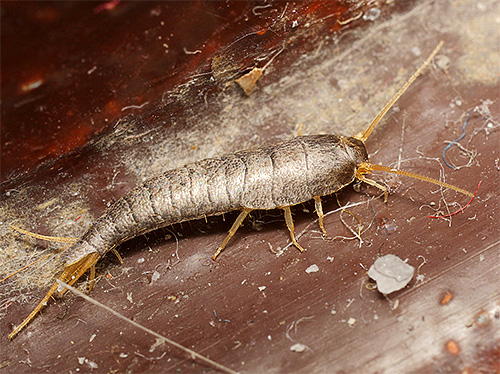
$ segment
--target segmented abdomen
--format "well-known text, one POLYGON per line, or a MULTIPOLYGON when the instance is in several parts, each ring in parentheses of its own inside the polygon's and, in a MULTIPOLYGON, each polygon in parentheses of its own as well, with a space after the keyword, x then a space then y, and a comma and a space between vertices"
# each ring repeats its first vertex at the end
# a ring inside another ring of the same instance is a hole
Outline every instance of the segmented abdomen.
POLYGON ((253 209, 271 209, 283 206, 294 205, 309 200, 314 196, 323 196, 334 192, 353 181, 356 165, 367 160, 366 150, 361 142, 340 136, 332 135, 317 135, 300 137, 271 146, 239 152, 217 158, 202 160, 177 169, 170 170, 141 184, 120 198, 95 221, 80 241, 80 247, 93 248, 102 255, 119 243, 148 231, 172 224, 218 214, 245 207, 253 209))

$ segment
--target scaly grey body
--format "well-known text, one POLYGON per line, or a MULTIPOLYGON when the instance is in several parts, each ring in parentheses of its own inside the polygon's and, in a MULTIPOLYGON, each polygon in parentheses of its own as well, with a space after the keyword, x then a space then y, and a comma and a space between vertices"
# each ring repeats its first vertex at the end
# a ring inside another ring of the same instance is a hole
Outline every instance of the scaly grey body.
POLYGON ((192 163, 177 169, 172 169, 137 186, 114 203, 91 226, 79 241, 68 251, 64 263, 70 264, 93 252, 98 252, 101 256, 122 242, 149 231, 173 224, 244 208, 265 210, 294 205, 305 202, 316 196, 328 195, 351 183, 355 178, 357 166, 369 160, 363 143, 356 138, 333 135, 314 135, 299 137, 273 145, 250 150, 246 150, 216 158, 211 158, 192 163))

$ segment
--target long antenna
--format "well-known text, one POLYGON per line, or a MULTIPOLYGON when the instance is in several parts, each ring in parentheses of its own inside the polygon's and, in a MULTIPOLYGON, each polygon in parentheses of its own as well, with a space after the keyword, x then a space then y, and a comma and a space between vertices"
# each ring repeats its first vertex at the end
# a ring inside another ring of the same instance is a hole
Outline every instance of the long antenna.
POLYGON ((372 170, 382 171, 394 174, 400 175, 417 179, 421 180, 441 186, 447 188, 451 189, 471 197, 475 196, 474 194, 461 188, 452 185, 432 178, 414 173, 408 171, 395 169, 382 165, 364 163, 363 166, 364 167, 371 171, 372 170))
POLYGON ((439 43, 433 51, 412 76, 405 84, 393 97, 384 107, 373 120, 369 126, 364 130, 356 135, 354 137, 360 140, 364 143, 368 138, 376 126, 386 113, 403 94, 422 72, 430 63, 434 57, 438 52, 444 43, 445 42, 441 41, 439 43))

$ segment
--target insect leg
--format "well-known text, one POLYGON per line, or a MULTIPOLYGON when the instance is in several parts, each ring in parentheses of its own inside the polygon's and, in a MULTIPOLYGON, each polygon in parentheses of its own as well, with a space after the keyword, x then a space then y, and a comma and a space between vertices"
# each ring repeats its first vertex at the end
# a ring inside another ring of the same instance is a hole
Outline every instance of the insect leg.
POLYGON ((90 279, 89 292, 92 290, 95 283, 95 265, 92 265, 90 268, 89 281, 90 279))
POLYGON ((123 260, 121 256, 117 250, 116 251, 116 247, 112 247, 114 248, 111 248, 111 250, 116 257, 117 257, 119 261, 123 266, 123 260))
MULTIPOLYGON (((95 252, 87 255, 75 263, 69 265, 60 276, 59 279, 72 285, 80 278, 87 269, 94 267, 99 258, 99 253, 95 252)), ((12 339, 28 324, 40 311, 48 302, 54 293, 58 291, 61 296, 66 290, 60 291, 58 290, 59 286, 57 282, 56 282, 37 306, 24 321, 11 332, 7 338, 12 339)))
POLYGON ((284 210, 285 220, 286 224, 289 230, 292 241, 295 246, 303 253, 304 249, 297 241, 295 237, 294 230, 294 225, 292 216, 290 208, 290 206, 283 206, 285 207, 280 207, 284 210))
POLYGON ((64 243, 75 243, 79 240, 77 238, 61 237, 59 237, 47 236, 35 233, 30 232, 12 225, 10 225, 11 229, 12 229, 18 232, 38 239, 49 241, 64 243))
POLYGON ((327 235, 327 233, 324 226, 324 217, 321 200, 320 196, 314 196, 315 203, 315 207, 319 220, 319 224, 320 228, 322 231, 324 236, 326 237, 327 235))
POLYGON ((383 191, 384 197, 384 202, 387 202, 388 196, 388 194, 387 187, 384 186, 380 184, 373 180, 367 178, 361 175, 357 177, 359 178, 358 179, 383 191))
POLYGON ((252 210, 253 209, 246 208, 244 207, 242 211, 237 218, 230 229, 228 234, 216 252, 213 256, 212 258, 214 261, 217 257, 223 250, 230 239, 236 232, 244 220, 247 216, 252 210))

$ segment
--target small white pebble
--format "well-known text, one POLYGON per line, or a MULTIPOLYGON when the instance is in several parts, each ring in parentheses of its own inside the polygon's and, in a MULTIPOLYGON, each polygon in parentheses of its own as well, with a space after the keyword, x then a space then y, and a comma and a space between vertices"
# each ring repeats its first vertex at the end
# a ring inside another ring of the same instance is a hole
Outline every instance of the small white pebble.
POLYGON ((157 281, 160 277, 160 273, 159 272, 155 270, 153 273, 151 281, 153 282, 157 281))
POLYGON ((379 317, 376 313, 374 316, 374 320, 378 320, 379 318, 379 317))
POLYGON ((328 261, 333 262, 334 261, 334 257, 328 256, 327 259, 328 261))
POLYGON ((398 308, 399 304, 399 299, 397 299, 391 307, 392 310, 396 310, 398 308))
POLYGON ((367 21, 373 21, 377 19, 380 15, 381 14, 381 10, 377 8, 370 8, 363 16, 363 20, 367 21))
POLYGON ((92 371, 92 369, 96 369, 98 368, 98 364, 94 362, 87 359, 85 359, 85 363, 89 366, 92 371))
POLYGON ((319 271, 319 267, 315 264, 314 264, 310 266, 304 271, 309 274, 310 273, 318 272, 319 271))
POLYGON ((332 315, 335 315, 337 313, 335 309, 332 309, 331 312, 332 315))
POLYGON ((140 263, 144 263, 145 261, 145 259, 144 258, 140 258, 136 261, 140 264, 140 263))
POLYGON ((299 343, 296 343, 290 347, 290 351, 300 353, 305 351, 307 347, 303 344, 299 343))
POLYGON ((418 57, 419 56, 422 54, 421 49, 417 46, 416 46, 412 48, 411 51, 414 55, 418 57))
POLYGON ((78 357, 77 360, 78 358, 78 363, 81 365, 83 365, 85 361, 85 357, 78 357))
POLYGON ((355 322, 356 324, 356 319, 352 317, 350 317, 347 322, 350 327, 354 326, 355 322))
POLYGON ((259 291, 262 291, 266 289, 266 286, 260 286, 258 287, 259 291))

